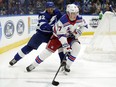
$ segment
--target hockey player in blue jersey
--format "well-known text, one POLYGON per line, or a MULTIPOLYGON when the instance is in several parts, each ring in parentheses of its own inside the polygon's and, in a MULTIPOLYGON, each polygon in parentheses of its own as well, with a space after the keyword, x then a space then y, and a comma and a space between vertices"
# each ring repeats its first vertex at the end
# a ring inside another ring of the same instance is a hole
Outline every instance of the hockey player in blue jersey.
POLYGON ((40 64, 53 53, 58 49, 61 47, 62 47, 63 52, 66 53, 70 52, 70 55, 66 58, 65 62, 65 66, 62 66, 62 70, 65 72, 70 72, 70 68, 72 64, 75 60, 78 55, 78 54, 80 51, 81 44, 80 43, 78 39, 79 36, 81 36, 82 32, 87 29, 87 25, 85 21, 79 14, 79 10, 77 6, 73 4, 68 4, 66 10, 66 14, 63 15, 58 22, 54 25, 53 29, 54 31, 53 35, 47 45, 46 49, 41 52, 35 59, 35 61, 26 68, 28 72, 32 71, 35 68, 40 64))
MULTIPOLYGON (((30 53, 32 50, 37 49, 38 49, 38 48, 41 44, 45 42, 46 43, 48 42, 50 38, 53 33, 53 32, 52 28, 56 21, 57 22, 59 20, 62 15, 60 11, 56 8, 55 7, 54 3, 52 2, 46 2, 46 7, 45 11, 41 12, 40 13, 38 17, 39 17, 38 23, 37 27, 38 27, 35 34, 34 34, 26 45, 20 50, 19 50, 12 60, 8 63, 12 66, 25 56, 25 55, 30 53)), ((59 53, 61 57, 63 54, 63 53, 59 53)))

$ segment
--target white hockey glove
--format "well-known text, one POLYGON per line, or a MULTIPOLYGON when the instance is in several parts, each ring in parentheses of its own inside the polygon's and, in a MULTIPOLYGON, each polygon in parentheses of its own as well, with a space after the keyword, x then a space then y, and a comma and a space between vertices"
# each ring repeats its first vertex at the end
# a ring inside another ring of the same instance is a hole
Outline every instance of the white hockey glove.
POLYGON ((69 44, 67 43, 66 43, 62 45, 64 54, 72 51, 72 50, 69 44))
POLYGON ((75 29, 73 33, 74 33, 75 39, 77 39, 80 35, 81 37, 82 33, 83 29, 81 28, 79 29, 75 29))

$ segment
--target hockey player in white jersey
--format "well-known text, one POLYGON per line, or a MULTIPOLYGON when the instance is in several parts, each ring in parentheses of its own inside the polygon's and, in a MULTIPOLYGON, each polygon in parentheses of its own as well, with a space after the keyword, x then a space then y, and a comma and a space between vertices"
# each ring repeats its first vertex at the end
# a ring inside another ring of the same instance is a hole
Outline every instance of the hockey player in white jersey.
POLYGON ((84 29, 87 29, 87 25, 84 20, 79 14, 79 10, 77 6, 73 4, 69 4, 68 6, 67 4, 66 12, 55 25, 53 29, 54 31, 54 33, 47 45, 46 49, 41 52, 36 58, 34 62, 25 69, 29 72, 31 71, 40 64, 48 57, 58 49, 59 49, 59 47, 61 51, 61 46, 64 53, 70 52, 70 54, 66 60, 66 65, 64 67, 64 71, 66 72, 70 72, 70 68, 72 64, 75 60, 78 55, 78 54, 80 51, 81 46, 79 41, 78 38, 82 33, 84 29))

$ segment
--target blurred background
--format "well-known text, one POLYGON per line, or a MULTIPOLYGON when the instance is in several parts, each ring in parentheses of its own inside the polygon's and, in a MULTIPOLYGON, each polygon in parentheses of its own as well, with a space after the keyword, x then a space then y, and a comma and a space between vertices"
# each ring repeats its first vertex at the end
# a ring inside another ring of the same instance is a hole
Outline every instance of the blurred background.
POLYGON ((12 15, 23 15, 38 14, 39 12, 44 10, 45 8, 45 3, 48 1, 53 1, 55 3, 56 7, 60 9, 63 14, 65 12, 65 8, 67 4, 71 3, 75 3, 77 6, 78 4, 78 6, 80 10, 80 14, 85 15, 98 15, 102 10, 103 14, 106 10, 107 11, 111 10, 110 7, 111 4, 113 8, 116 12, 116 0, 0 0, 0 16, 2 16, 7 15, 5 16, 12 15))

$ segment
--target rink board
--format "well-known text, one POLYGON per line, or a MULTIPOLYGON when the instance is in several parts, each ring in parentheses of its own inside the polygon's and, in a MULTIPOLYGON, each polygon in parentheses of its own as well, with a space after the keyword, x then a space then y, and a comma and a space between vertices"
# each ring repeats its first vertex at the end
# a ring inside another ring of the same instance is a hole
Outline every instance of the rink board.
MULTIPOLYGON (((0 54, 16 47, 26 43, 26 41, 27 43, 29 39, 36 31, 35 32, 36 28, 38 19, 38 15, 30 15, 28 16, 14 16, 4 17, 0 17, 0 54)), ((97 27, 99 22, 98 17, 99 16, 83 16, 83 17, 88 24, 88 29, 85 31, 84 31, 83 35, 93 35, 94 32, 97 27)))

